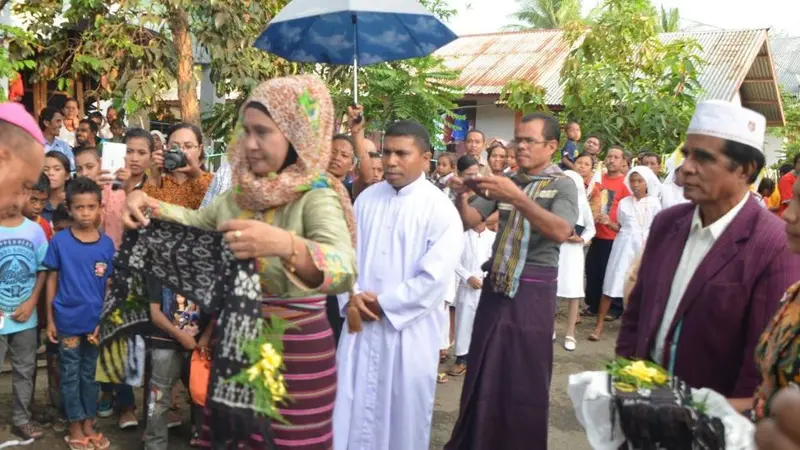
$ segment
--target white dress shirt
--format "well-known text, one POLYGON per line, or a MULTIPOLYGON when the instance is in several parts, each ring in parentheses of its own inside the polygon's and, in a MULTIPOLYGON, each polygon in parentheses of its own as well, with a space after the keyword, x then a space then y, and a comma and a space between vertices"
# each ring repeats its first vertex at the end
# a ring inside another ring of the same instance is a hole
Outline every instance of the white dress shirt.
POLYGON ((725 231, 747 202, 752 194, 748 191, 740 202, 716 221, 704 228, 699 213, 699 207, 695 208, 688 237, 672 282, 667 304, 651 355, 652 360, 660 364, 664 363, 664 354, 666 338, 688 285, 692 279, 696 270, 721 234, 725 231))

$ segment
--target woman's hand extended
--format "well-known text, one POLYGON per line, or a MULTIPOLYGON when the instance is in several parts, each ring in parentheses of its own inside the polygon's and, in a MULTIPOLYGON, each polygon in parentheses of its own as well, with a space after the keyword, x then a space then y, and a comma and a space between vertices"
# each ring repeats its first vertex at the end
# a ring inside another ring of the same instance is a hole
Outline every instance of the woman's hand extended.
POLYGON ((241 259, 248 259, 275 256, 288 259, 293 253, 293 237, 288 231, 256 220, 229 220, 219 226, 218 230, 225 233, 224 240, 228 242, 236 258, 241 259))
POLYGON ((151 215, 157 215, 159 202, 150 198, 142 191, 133 191, 127 195, 122 217, 124 226, 129 229, 136 229, 144 227, 149 224, 149 219, 145 212, 149 209, 151 215))

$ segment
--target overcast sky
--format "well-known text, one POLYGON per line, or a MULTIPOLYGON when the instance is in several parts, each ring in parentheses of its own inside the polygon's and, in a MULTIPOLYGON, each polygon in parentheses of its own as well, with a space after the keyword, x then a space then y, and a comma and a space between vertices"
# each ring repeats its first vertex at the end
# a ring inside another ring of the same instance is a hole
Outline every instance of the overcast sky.
MULTIPOLYGON (((683 27, 699 24, 727 29, 770 27, 793 36, 800 36, 800 0, 653 0, 656 6, 663 4, 665 8, 678 7, 683 19, 683 27)), ((451 0, 451 4, 459 10, 459 14, 449 23, 453 30, 460 35, 499 31, 504 26, 513 22, 508 16, 518 9, 517 0, 451 0)), ((587 11, 596 6, 601 0, 583 0, 584 11, 587 11)))

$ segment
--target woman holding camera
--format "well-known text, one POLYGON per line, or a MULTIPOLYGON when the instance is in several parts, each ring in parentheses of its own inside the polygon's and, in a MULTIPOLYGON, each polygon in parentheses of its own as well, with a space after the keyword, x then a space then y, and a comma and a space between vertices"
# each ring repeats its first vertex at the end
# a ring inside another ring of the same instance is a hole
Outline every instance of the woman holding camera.
MULTIPOLYGON (((177 309, 177 296, 156 281, 150 279, 148 291, 151 298, 150 313, 156 330, 151 337, 153 365, 151 388, 165 392, 160 402, 170 406, 162 408, 160 403, 153 408, 145 433, 146 448, 167 448, 167 429, 182 424, 182 415, 177 407, 178 399, 173 395, 169 394, 174 383, 179 379, 188 380, 187 351, 193 350, 197 337, 182 332, 170 320, 177 309)), ((205 157, 202 145, 202 132, 197 126, 187 123, 176 123, 168 129, 166 150, 156 149, 152 154, 151 173, 142 191, 154 199, 193 210, 199 209, 204 196, 213 179, 213 174, 204 171, 201 166, 205 157)), ((198 406, 192 405, 192 444, 196 444, 202 422, 202 409, 198 406)))
POLYGON ((150 178, 143 190, 151 197, 162 201, 191 209, 198 209, 207 190, 213 178, 213 174, 204 171, 201 166, 205 157, 202 145, 202 132, 197 126, 186 123, 177 123, 168 129, 166 151, 157 148, 153 153, 150 178))

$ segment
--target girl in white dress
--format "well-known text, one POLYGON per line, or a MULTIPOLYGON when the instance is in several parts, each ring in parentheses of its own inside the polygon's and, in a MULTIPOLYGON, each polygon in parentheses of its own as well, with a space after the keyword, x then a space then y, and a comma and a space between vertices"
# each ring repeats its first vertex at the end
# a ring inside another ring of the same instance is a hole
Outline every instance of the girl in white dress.
POLYGON ((597 341, 602 333, 605 315, 607 314, 612 298, 623 298, 626 276, 631 265, 643 249, 653 220, 657 213, 661 211, 660 192, 661 183, 655 174, 648 168, 644 166, 636 166, 626 175, 625 184, 632 195, 619 201, 618 218, 619 224, 607 224, 610 228, 618 230, 608 262, 603 288, 603 295, 597 317, 597 323, 594 331, 588 338, 593 341, 597 341))
POLYGON ((584 297, 584 274, 585 258, 584 247, 588 245, 596 233, 592 212, 587 197, 583 177, 573 170, 568 170, 564 173, 571 178, 575 184, 577 189, 578 217, 575 231, 571 237, 560 246, 559 265, 557 288, 557 297, 569 300, 568 325, 564 345, 565 350, 572 351, 576 349, 575 327, 578 317, 580 300, 584 297))

